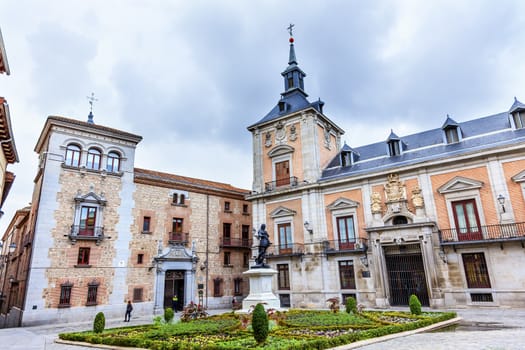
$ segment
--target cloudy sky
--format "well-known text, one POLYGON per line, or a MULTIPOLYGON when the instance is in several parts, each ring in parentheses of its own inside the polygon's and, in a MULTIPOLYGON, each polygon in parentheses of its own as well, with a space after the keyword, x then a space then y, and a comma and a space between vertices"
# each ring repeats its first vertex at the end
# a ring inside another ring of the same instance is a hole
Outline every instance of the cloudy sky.
POLYGON ((289 48, 287 26, 294 22, 295 47, 299 65, 306 74, 305 87, 311 101, 321 98, 325 103, 324 113, 345 130, 344 140, 352 147, 385 140, 392 129, 400 136, 441 126, 447 114, 459 122, 508 110, 515 95, 525 103, 525 2, 519 0, 387 1, 308 1, 242 1, 50 0, 46 1, 0 0, 0 23, 11 72, 10 76, 0 75, 0 95, 8 100, 20 162, 8 168, 16 174, 16 180, 3 209, 7 214, 0 222, 1 233, 16 210, 31 201, 32 182, 36 173, 37 155, 32 150, 48 115, 57 115, 86 120, 90 109, 86 96, 94 92, 97 99, 94 106, 95 123, 142 135, 144 139, 138 146, 135 166, 144 168, 228 183, 250 190, 252 181, 251 135, 245 128, 262 118, 277 102, 284 87, 280 73, 286 68, 289 48))

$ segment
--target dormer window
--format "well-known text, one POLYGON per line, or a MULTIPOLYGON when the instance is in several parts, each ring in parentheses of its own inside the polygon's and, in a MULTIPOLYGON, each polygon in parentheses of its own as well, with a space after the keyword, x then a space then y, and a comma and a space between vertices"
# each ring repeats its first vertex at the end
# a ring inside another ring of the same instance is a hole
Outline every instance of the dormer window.
POLYGON ((387 140, 387 147, 388 155, 391 156, 397 156, 401 155, 401 140, 391 129, 391 132, 387 140))
POLYGON ((284 112, 286 109, 286 102, 282 101, 279 101, 278 105, 279 111, 280 112, 284 112))
POLYGON ((387 143, 388 145, 388 151, 390 156, 398 156, 401 154, 400 141, 398 140, 392 140, 387 143))
POLYGON ((447 144, 450 144, 459 142, 459 138, 458 129, 457 127, 449 127, 444 130, 447 144))
POLYGON ((509 113, 511 117, 511 121, 515 129, 521 129, 525 128, 525 104, 521 103, 515 96, 514 98, 514 102, 510 108, 509 113))
POLYGON ((516 111, 512 114, 512 118, 514 123, 515 129, 520 129, 525 128, 525 111, 516 111))
POLYGON ((444 142, 447 144, 451 144, 460 142, 462 137, 461 136, 461 130, 459 124, 454 120, 447 114, 447 116, 445 122, 442 127, 443 132, 444 142))
POLYGON ((345 151, 343 152, 341 152, 341 166, 344 167, 351 166, 353 163, 353 157, 351 152, 345 151))

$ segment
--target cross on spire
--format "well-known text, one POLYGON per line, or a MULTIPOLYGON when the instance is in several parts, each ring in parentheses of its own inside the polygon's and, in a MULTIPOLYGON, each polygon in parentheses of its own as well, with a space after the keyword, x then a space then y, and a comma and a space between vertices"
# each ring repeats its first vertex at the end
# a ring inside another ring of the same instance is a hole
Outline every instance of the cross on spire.
POLYGON ((290 35, 291 38, 293 35, 293 28, 295 25, 291 23, 290 24, 286 29, 288 30, 288 31, 290 35))
POLYGON ((90 106, 90 113, 92 113, 93 105, 94 102, 99 100, 94 97, 94 93, 92 91, 91 96, 87 96, 86 98, 88 99, 90 106))

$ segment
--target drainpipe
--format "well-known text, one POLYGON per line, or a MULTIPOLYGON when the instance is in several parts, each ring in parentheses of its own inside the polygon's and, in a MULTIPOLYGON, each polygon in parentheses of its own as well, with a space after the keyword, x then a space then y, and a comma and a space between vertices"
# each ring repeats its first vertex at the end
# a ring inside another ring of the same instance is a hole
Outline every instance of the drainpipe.
POLYGON ((207 309, 208 305, 208 291, 209 269, 209 218, 209 194, 207 194, 206 197, 207 201, 206 214, 206 242, 205 263, 206 269, 205 286, 206 304, 205 306, 207 309))

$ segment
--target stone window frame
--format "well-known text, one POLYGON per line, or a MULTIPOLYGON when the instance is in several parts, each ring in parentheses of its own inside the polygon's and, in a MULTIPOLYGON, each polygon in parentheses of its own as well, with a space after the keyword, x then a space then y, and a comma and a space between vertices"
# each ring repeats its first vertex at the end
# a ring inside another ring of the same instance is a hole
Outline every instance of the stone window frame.
POLYGON ((458 239, 457 234, 458 228, 456 227, 454 210, 452 203, 459 201, 473 200, 475 203, 477 211, 477 216, 479 220, 480 226, 486 226, 486 222, 484 214, 483 205, 481 198, 480 190, 483 185, 481 181, 466 178, 458 176, 452 179, 436 190, 444 196, 450 228, 455 228, 454 233, 454 239, 458 239))
POLYGON ((98 195, 93 192, 93 187, 86 195, 82 195, 81 189, 77 191, 77 195, 73 198, 75 203, 73 221, 69 237, 74 244, 78 240, 95 240, 97 245, 100 244, 101 240, 105 238, 104 233, 104 209, 107 203, 103 193, 98 195), (87 206, 95 208, 97 213, 95 220, 95 228, 93 236, 85 236, 79 235, 80 224, 82 208, 87 206))
POLYGON ((293 250, 293 245, 295 242, 295 236, 294 238, 295 232, 294 221, 293 219, 297 212, 281 206, 271 212, 270 215, 273 221, 273 229, 274 233, 273 236, 273 240, 270 239, 271 242, 277 242, 274 244, 279 250, 280 246, 280 239, 279 235, 278 226, 282 224, 290 224, 291 236, 292 241, 287 243, 291 245, 293 250))
MULTIPOLYGON (((458 270, 461 271, 461 279, 464 287, 464 291, 468 306, 469 305, 479 305, 479 302, 472 302, 469 296, 473 293, 491 293, 494 287, 495 282, 492 276, 496 276, 496 272, 493 270, 491 261, 490 250, 485 248, 477 247, 472 247, 470 248, 465 248, 458 252, 460 256, 457 261, 458 261, 458 270), (492 287, 488 288, 468 288, 468 283, 466 275, 465 268, 463 260, 463 254, 474 254, 476 253, 483 253, 485 260, 487 269, 487 273, 489 277, 490 281, 492 287)), ((483 302, 482 305, 497 305, 496 299, 492 302, 483 302)))
POLYGON ((354 230, 355 238, 355 244, 358 245, 358 242, 361 242, 360 237, 360 227, 358 217, 358 211, 359 203, 355 201, 342 197, 337 199, 326 207, 331 212, 332 226, 332 236, 335 244, 335 248, 339 251, 339 240, 338 233, 337 220, 344 217, 351 216, 353 217, 354 230))

